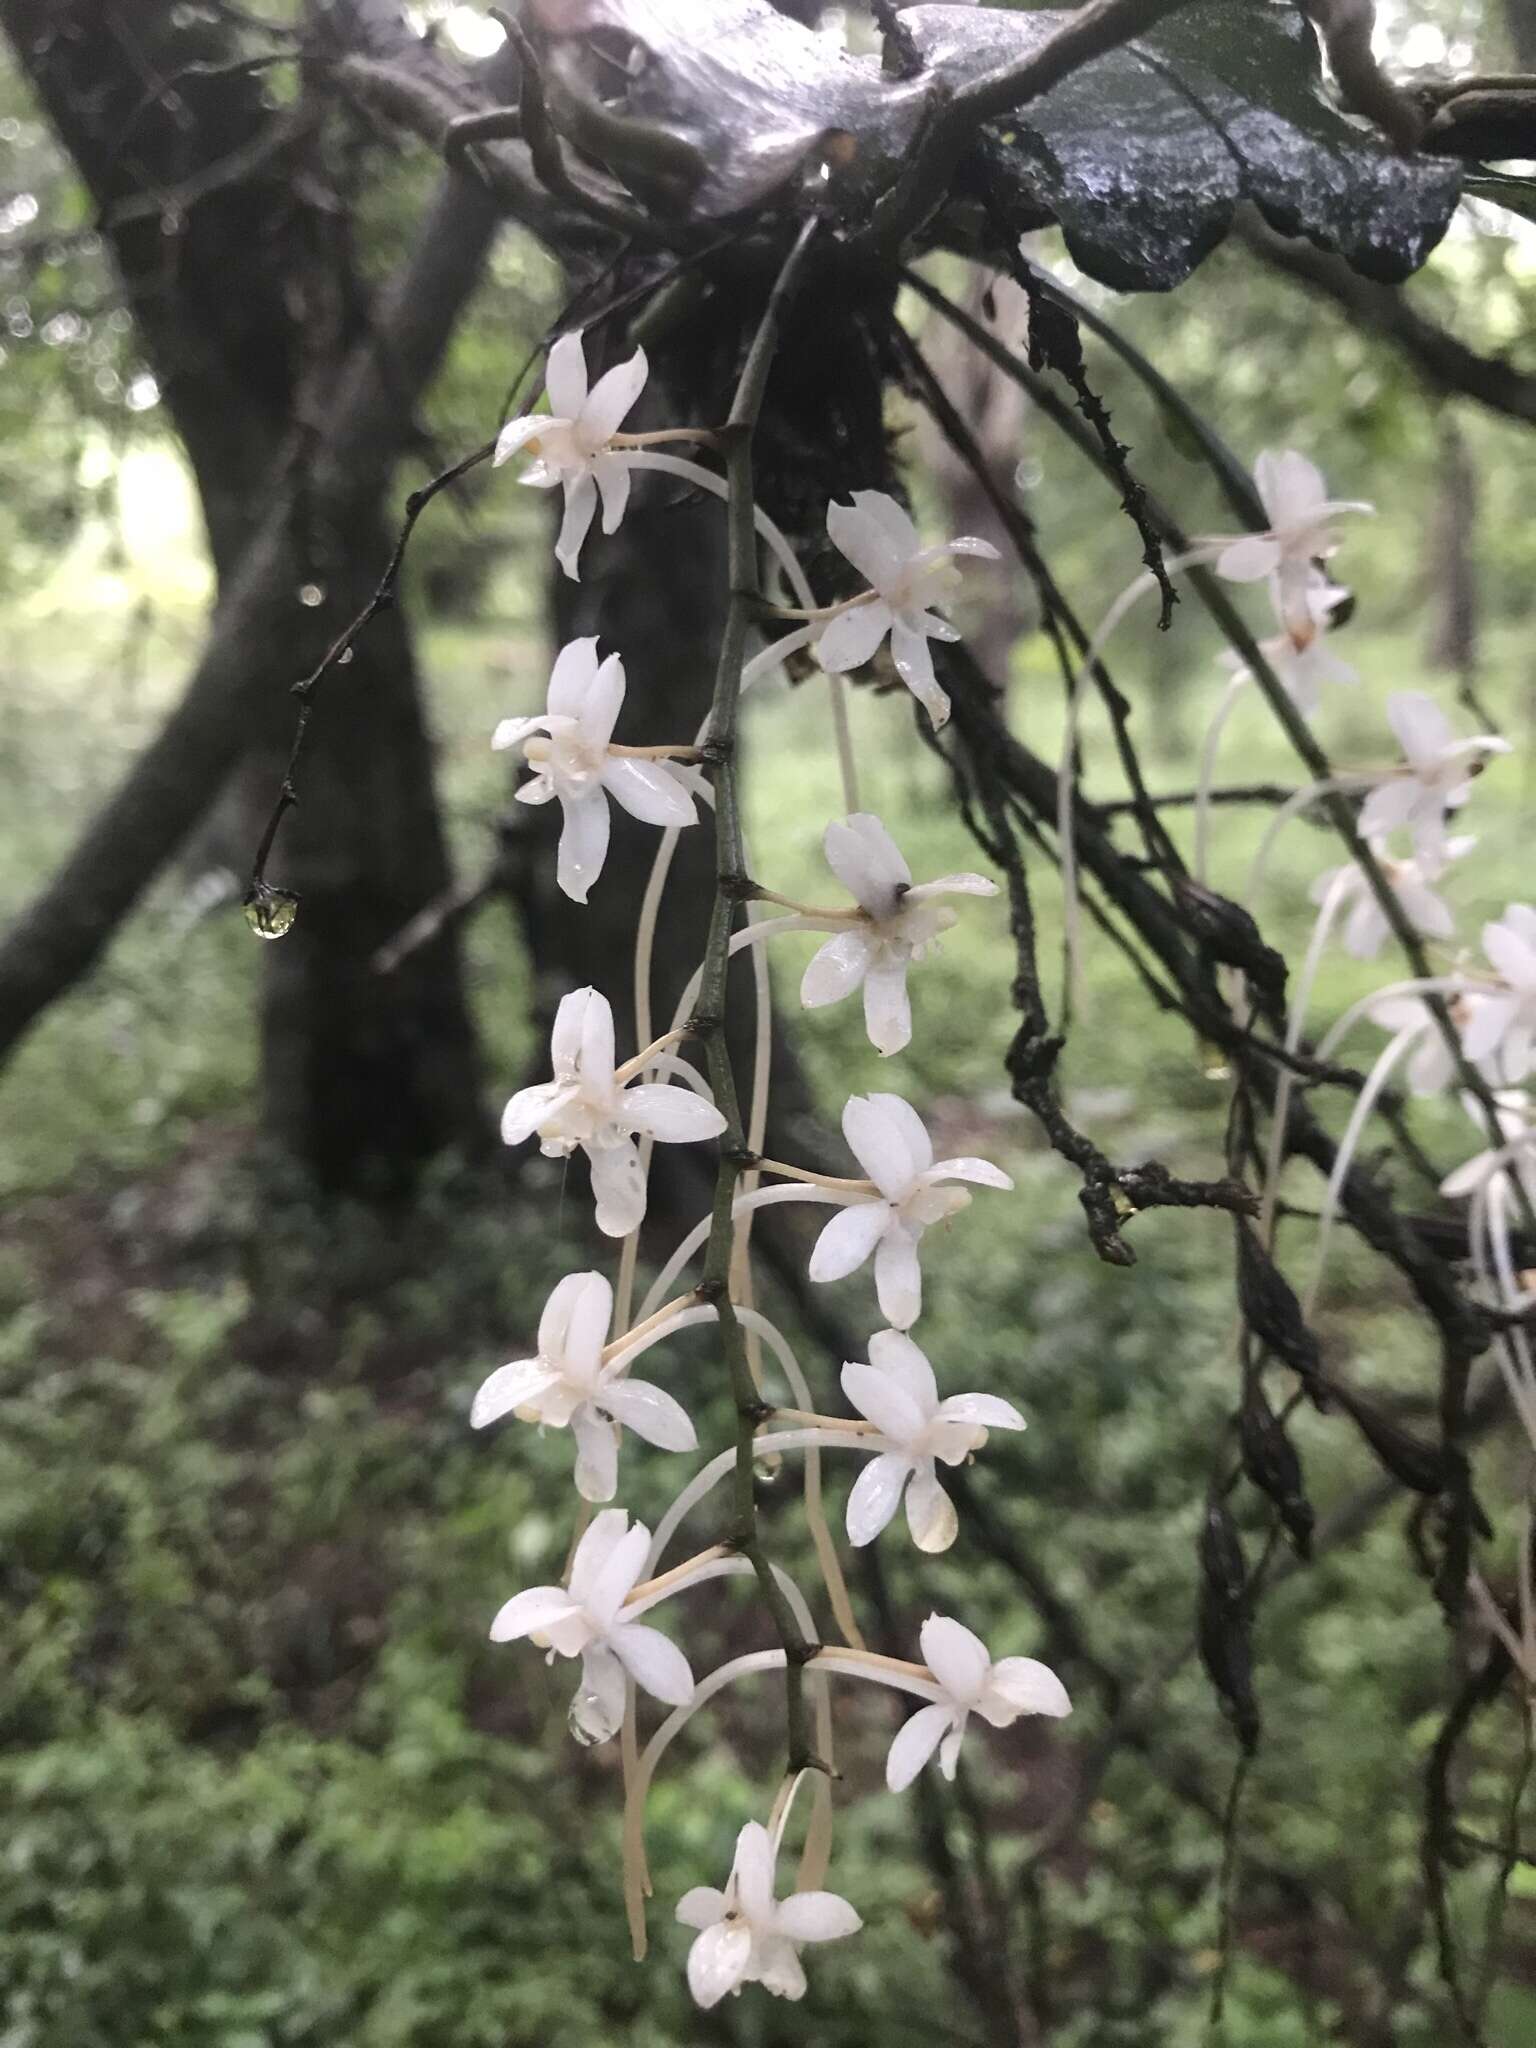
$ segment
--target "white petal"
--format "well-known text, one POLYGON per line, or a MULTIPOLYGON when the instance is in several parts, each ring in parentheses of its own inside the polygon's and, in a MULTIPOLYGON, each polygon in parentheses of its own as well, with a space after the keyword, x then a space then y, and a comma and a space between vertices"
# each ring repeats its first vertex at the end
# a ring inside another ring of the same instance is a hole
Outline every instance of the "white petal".
POLYGON ((545 386, 552 411, 567 419, 576 420, 587 400, 588 374, 585 361, 583 337, 579 331, 568 331, 557 337, 546 355, 545 386))
POLYGON ((958 1532, 958 1517, 951 1501, 939 1483, 930 1460, 914 1472, 906 1497, 906 1512, 910 1531, 917 1548, 928 1554, 940 1553, 952 1546, 958 1532))
POLYGON ((586 1148, 590 1165, 597 1227, 608 1237, 624 1238, 643 1221, 647 1203, 646 1178, 635 1145, 627 1139, 621 1143, 586 1148))
POLYGON ((718 1136, 726 1129, 726 1118, 714 1105, 685 1085, 641 1084, 626 1089, 623 1100, 625 1114, 636 1129, 646 1131, 660 1142, 694 1142, 718 1136))
POLYGON ((581 1063, 583 1048, 583 1036, 588 1008, 592 999, 603 1000, 595 989, 589 985, 569 992, 558 1005, 551 1032, 551 1059, 554 1072, 562 1075, 573 1073, 581 1063))
POLYGON ((852 929, 837 933, 820 947, 805 970, 800 989, 800 1000, 805 1008, 819 1008, 839 1001, 859 986, 867 972, 874 949, 864 930, 852 929))
POLYGON ((915 1341, 901 1331, 889 1329, 877 1332, 870 1338, 868 1347, 870 1363, 898 1385, 909 1395, 925 1418, 936 1413, 938 1401, 937 1383, 931 1363, 915 1341))
POLYGON ((610 815, 607 794, 600 788, 579 799, 565 799, 562 804, 563 824, 557 852, 557 879, 560 890, 570 899, 585 905, 591 887, 600 878, 610 839, 610 815))
POLYGON ((574 638, 559 650, 551 670, 546 697, 547 708, 551 717, 579 720, 598 671, 597 636, 574 638))
POLYGON ((881 1311, 893 1329, 905 1332, 921 1313, 922 1283, 916 1236, 898 1221, 893 1220, 891 1227, 883 1234, 875 1256, 875 1277, 877 1300, 881 1311))
POLYGON ((1242 582, 1258 581, 1274 571, 1280 559, 1279 545, 1268 536, 1250 535, 1234 541, 1221 552, 1214 565, 1217 574, 1227 580, 1242 582))
POLYGON ((627 1532, 629 1521, 628 1512, 621 1508, 603 1510, 594 1517, 576 1547, 569 1576, 571 1595, 584 1604, 605 1564, 627 1532))
POLYGON ((606 452, 597 456, 593 463, 593 475, 599 491, 602 507, 602 531, 609 536, 618 531, 627 508, 631 484, 631 466, 622 454, 606 452))
POLYGON ((506 1104, 501 1118, 501 1137, 504 1144, 515 1145, 525 1141, 546 1117, 555 1098, 566 1092, 560 1084, 551 1082, 539 1084, 517 1091, 506 1104))
POLYGON ((690 1991, 698 2007, 708 2010, 741 1985, 752 1951, 752 1934, 744 1924, 721 1922, 702 1931, 691 1946, 687 1963, 687 1977, 690 1991))
POLYGON ((595 751, 608 747, 626 693, 625 671, 620 655, 614 653, 605 658, 595 670, 584 697, 578 716, 582 740, 595 751))
POLYGON ((1004 1191, 1012 1190, 1014 1183, 1006 1173, 991 1163, 975 1156, 963 1155, 936 1162, 923 1177, 930 1182, 949 1180, 980 1185, 1004 1191))
POLYGON ((899 578, 910 552, 898 543, 866 503, 860 503, 860 494, 855 494, 855 501, 850 507, 829 501, 827 513, 827 531, 834 544, 875 589, 886 590, 893 586, 899 578))
POLYGON ((760 1823, 748 1822, 739 1832, 734 1852, 732 1873, 739 1902, 747 1918, 762 1925, 770 1922, 773 1909, 775 1857, 772 1841, 767 1831, 760 1823))
POLYGON ((684 1654, 659 1630, 644 1624, 628 1623, 611 1630, 608 1639, 615 1653, 638 1685, 665 1704, 682 1707, 691 1701, 694 1691, 693 1673, 684 1654))
POLYGON ((824 1283, 841 1279, 861 1267, 874 1250, 891 1218, 891 1208, 881 1200, 854 1201, 840 1210, 822 1230, 813 1249, 809 1266, 809 1277, 813 1282, 824 1283))
POLYGON ((758 1942, 754 1954, 753 1975, 772 1995, 794 2001, 803 1997, 807 1988, 805 1973, 794 1944, 788 1938, 771 1936, 758 1942))
POLYGON ((559 1374, 541 1358, 506 1363, 487 1377, 475 1395, 470 1418, 472 1427, 481 1429, 517 1408, 525 1405, 553 1384, 559 1374))
POLYGON ((695 823, 698 815, 692 798, 677 777, 662 763, 624 757, 610 758, 603 764, 602 781, 612 796, 631 815, 646 823, 663 827, 682 827, 695 823))
POLYGON ((893 615, 887 603, 876 601, 851 607, 831 619, 813 644, 819 666, 827 673, 841 673, 861 666, 872 658, 892 626, 893 615))
POLYGON ((553 425, 564 424, 563 420, 540 415, 523 415, 508 422, 500 431, 493 457, 493 467, 499 467, 516 454, 531 440, 536 439, 553 425))
POLYGON ((644 348, 637 348, 633 356, 605 373, 592 388, 579 414, 579 426, 585 444, 591 446, 607 440, 619 429, 644 387, 649 372, 644 348))
POLYGON ((922 1708, 905 1722, 893 1741, 886 1761, 886 1784, 891 1791, 899 1792, 907 1788, 916 1778, 954 1722, 954 1710, 948 1705, 932 1704, 922 1708))
POLYGON ((967 1706, 975 1705, 987 1681, 992 1662, 985 1645, 971 1630, 952 1618, 934 1613, 929 1615, 919 1631, 923 1658, 940 1684, 958 1701, 967 1706))
POLYGON ((933 1162, 932 1143, 917 1113, 900 1096, 877 1092, 865 1097, 850 1097, 842 1114, 842 1129, 847 1144, 878 1188, 890 1199, 898 1199, 933 1162))
POLYGON ((894 964, 871 967, 864 981, 864 1012, 867 1035, 873 1047, 884 1056, 891 1056, 910 1044, 912 1033, 911 1009, 907 983, 907 963, 903 960, 894 964))
POLYGON ((618 1452, 618 1430, 615 1424, 600 1415, 590 1403, 584 1402, 573 1411, 570 1424, 578 1448, 574 1476, 577 1493, 586 1501, 600 1503, 612 1500, 617 1488, 618 1452))
POLYGON ((584 1080, 601 1084, 610 1079, 614 1071, 615 1053, 615 1034, 612 1008, 607 998, 595 988, 585 990, 587 1000, 580 1014, 580 1066, 584 1080))
POLYGON ((922 1432, 929 1418, 928 1413, 897 1379, 875 1366, 851 1361, 844 1364, 840 1376, 842 1389, 851 1406, 873 1424, 896 1446, 913 1442, 922 1432))
POLYGON ((596 1371, 602 1348, 607 1340, 612 1315, 613 1293, 610 1282, 599 1272, 586 1272, 566 1276, 551 1294, 539 1327, 540 1350, 548 1358, 563 1358, 572 1369, 584 1376, 596 1371))
POLYGON ((1008 1657, 993 1664, 986 1696, 980 1704, 980 1711, 993 1725, 1006 1726, 1008 1722, 997 1718, 999 1709, 1007 1711, 1010 1720, 1018 1714, 1036 1714, 1059 1718, 1071 1712, 1071 1702, 1059 1678, 1044 1663, 1025 1657, 1008 1657))
POLYGON ((1255 481, 1259 494, 1273 525, 1278 528, 1295 527, 1320 514, 1326 505, 1326 486, 1318 467, 1297 450, 1272 451, 1266 449, 1255 461, 1255 481))
POLYGON ((635 1522, 621 1533, 608 1550, 583 1595, 583 1606, 594 1621, 606 1630, 613 1621, 644 1569, 650 1541, 649 1532, 643 1523, 635 1522))
POLYGON ((506 1602, 494 1617, 490 1632, 491 1639, 498 1642, 516 1640, 536 1632, 541 1632, 578 1611, 578 1604, 564 1588, 547 1586, 527 1589, 506 1602))
POLYGON ((882 822, 871 813, 856 813, 841 821, 834 821, 827 826, 823 842, 825 857, 840 882, 863 907, 879 918, 892 914, 898 893, 911 886, 911 871, 882 822))
POLYGON ((582 1683, 573 1701, 572 1718, 588 1740, 595 1743, 608 1741, 622 1723, 626 1702, 626 1687, 624 1667, 605 1642, 592 1642, 582 1651, 582 1683))
POLYGON ((1360 812, 1359 828, 1363 836, 1376 837, 1389 833, 1403 825, 1414 807, 1420 793, 1418 786, 1411 778, 1395 777, 1372 788, 1360 812))
POLYGON ((863 1924, 860 1916, 844 1898, 828 1891, 794 1892, 778 1904, 776 1919, 779 1931, 793 1942, 812 1943, 844 1938, 858 1932, 863 1924))
POLYGON ((614 1383, 603 1390, 600 1396, 601 1404, 618 1422, 655 1447, 670 1451, 690 1451, 697 1448, 696 1430, 686 1411, 672 1396, 653 1384, 642 1380, 626 1379, 614 1383))
POLYGON ((1483 927, 1482 938, 1485 953, 1500 977, 1517 989, 1528 989, 1536 985, 1536 950, 1518 933, 1512 911, 1526 906, 1511 906, 1511 912, 1504 920, 1487 922, 1483 927))
POLYGON ((917 885, 907 892, 907 902, 922 902, 942 895, 959 894, 995 897, 999 892, 997 883, 975 872, 965 871, 945 875, 928 882, 917 885))
POLYGON ((928 636, 903 623, 899 618, 892 623, 891 646, 893 661, 902 679, 927 712, 933 729, 937 731, 947 722, 950 714, 950 700, 936 680, 928 636))
POLYGON ((1026 1427, 1025 1419, 1013 1405, 999 1397, 983 1393, 969 1393, 950 1397, 939 1404, 936 1419, 945 1422, 953 1422, 988 1428, 1022 1429, 1026 1427))
POLYGON ((1416 767, 1436 765, 1441 754, 1450 748, 1454 739, 1454 732, 1443 710, 1429 696, 1419 692, 1398 692, 1388 697, 1385 708, 1387 720, 1398 740, 1406 760, 1416 767))
POLYGON ((564 513, 555 548, 556 556, 566 576, 579 581, 576 564, 596 511, 597 503, 596 483, 589 472, 582 473, 564 480, 564 513))
POLYGON ((941 1773, 947 1781, 954 1782, 968 1716, 961 1714, 944 1738, 939 1749, 939 1765, 941 1773))
POLYGON ((910 516, 899 502, 888 493, 872 490, 858 490, 851 494, 854 507, 870 519, 903 561, 908 561, 922 550, 920 537, 910 516))
POLYGON ((499 721, 493 732, 491 743, 492 751, 505 751, 517 745, 532 733, 546 729, 549 721, 543 716, 505 718, 499 721))
POLYGON ((906 1459, 894 1453, 882 1453, 872 1459, 860 1474, 851 1490, 846 1510, 846 1532, 850 1543, 855 1547, 867 1545, 886 1527, 896 1511, 903 1485, 911 1468, 906 1459))
POLYGON ((700 1930, 715 1926, 724 1918, 727 1908, 725 1893, 713 1887, 699 1886, 691 1889, 679 1900, 675 1912, 675 1918, 681 1924, 700 1930))

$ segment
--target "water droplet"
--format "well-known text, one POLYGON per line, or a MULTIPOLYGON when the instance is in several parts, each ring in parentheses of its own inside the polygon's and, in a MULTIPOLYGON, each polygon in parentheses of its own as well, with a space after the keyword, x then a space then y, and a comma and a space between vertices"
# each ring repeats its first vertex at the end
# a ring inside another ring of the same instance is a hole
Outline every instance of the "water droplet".
POLYGON ((299 588, 298 594, 299 602, 307 608, 317 608, 323 604, 325 595, 323 588, 314 582, 307 582, 299 588))
POLYGON ((1220 1048, 1208 1043, 1203 1043, 1200 1052, 1203 1077, 1212 1082, 1223 1082, 1231 1078, 1231 1068, 1226 1055, 1220 1048))
POLYGON ((781 1454, 769 1454, 755 1457, 753 1463, 754 1478, 757 1483, 764 1486, 773 1484, 782 1472, 784 1460, 781 1454))
POLYGON ((338 657, 338 665, 349 665, 353 662, 355 650, 351 647, 346 647, 338 657))
POLYGON ((580 1746, 589 1747, 605 1739, 608 1732, 602 1703, 596 1694, 589 1691, 580 1691, 574 1696, 568 1715, 568 1727, 572 1736, 580 1746))
POLYGON ((275 940, 287 934, 295 922, 299 900, 296 894, 261 883, 247 895, 243 906, 245 918, 251 930, 263 940, 275 940))

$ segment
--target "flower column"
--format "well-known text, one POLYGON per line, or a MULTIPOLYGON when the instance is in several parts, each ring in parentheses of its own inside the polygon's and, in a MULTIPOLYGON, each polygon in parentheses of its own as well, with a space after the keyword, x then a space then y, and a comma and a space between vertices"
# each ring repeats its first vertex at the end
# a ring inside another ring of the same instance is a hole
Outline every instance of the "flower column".
POLYGON ((740 694, 747 632, 758 595, 752 456, 752 439, 775 349, 782 310, 795 290, 819 224, 814 217, 803 225, 774 285, 741 375, 729 418, 718 436, 727 474, 729 602, 703 756, 714 769, 717 875, 709 932, 692 1032, 703 1041, 713 1097, 726 1122, 699 1295, 716 1309, 737 1412, 734 1543, 751 1564, 785 1651, 790 1773, 818 1762, 810 1752, 802 1675, 815 1646, 805 1639, 758 1539, 754 1485, 754 1431, 764 1415, 730 1293, 736 1191, 748 1154, 724 1024, 729 948, 736 911, 749 887, 739 809, 737 769, 740 694))

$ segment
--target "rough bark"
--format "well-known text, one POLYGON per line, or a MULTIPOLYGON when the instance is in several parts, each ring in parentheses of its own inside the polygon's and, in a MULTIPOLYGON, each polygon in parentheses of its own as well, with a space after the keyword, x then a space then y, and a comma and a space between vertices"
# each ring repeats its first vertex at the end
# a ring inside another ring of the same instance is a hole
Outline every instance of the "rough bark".
MULTIPOLYGON (((211 649, 171 722, 0 951, 0 1050, 12 1045, 50 999, 89 967, 124 911, 245 759, 234 815, 248 822, 274 796, 294 718, 288 687, 370 589, 389 551, 379 501, 417 398, 475 278, 495 224, 492 207, 474 187, 454 180, 429 218, 417 259, 383 301, 372 327, 334 223, 298 172, 307 117, 272 112, 250 74, 185 70, 228 60, 219 31, 143 0, 110 11, 5 0, 0 17, 102 214, 149 355, 196 477, 222 594, 211 649), (300 604, 301 586, 325 590, 318 610, 300 604)), ((410 635, 397 616, 376 628, 320 713, 306 768, 306 808, 283 846, 282 878, 305 899, 299 925, 267 958, 263 997, 264 1099, 269 1127, 330 1184, 396 1186, 424 1154, 479 1130, 475 1048, 454 937, 447 931, 386 981, 370 973, 373 950, 446 886, 447 867, 410 635)))

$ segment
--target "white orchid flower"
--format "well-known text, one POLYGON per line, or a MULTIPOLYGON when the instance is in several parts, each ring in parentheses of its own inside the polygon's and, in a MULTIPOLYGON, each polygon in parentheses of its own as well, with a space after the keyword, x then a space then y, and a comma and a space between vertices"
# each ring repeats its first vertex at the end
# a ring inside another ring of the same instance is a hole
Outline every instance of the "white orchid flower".
POLYGON ((1340 544, 1333 524, 1340 514, 1374 512, 1369 502, 1329 500, 1320 470, 1298 451, 1263 451, 1255 462, 1254 481, 1270 525, 1265 531, 1228 540, 1213 565, 1220 576, 1235 582, 1253 582, 1273 577, 1277 616, 1298 650, 1307 646, 1320 629, 1310 601, 1313 561, 1330 559, 1340 544))
MULTIPOLYGON (((1259 640, 1258 649, 1302 717, 1311 719, 1320 707, 1324 691, 1329 685, 1352 686, 1359 682, 1358 670, 1334 654, 1327 629, 1333 608, 1348 594, 1314 570, 1306 587, 1305 601, 1311 628, 1300 646, 1289 631, 1259 640)), ((1216 660, 1236 678, 1252 676, 1242 656, 1231 648, 1220 651, 1216 660)))
POLYGON ((602 870, 610 839, 609 797, 642 822, 666 828, 694 824, 698 812, 678 774, 660 761, 611 745, 611 736, 627 690, 624 667, 617 653, 598 661, 596 636, 572 641, 559 651, 550 676, 545 714, 501 720, 492 736, 492 749, 505 750, 521 744, 534 776, 515 793, 518 801, 535 806, 559 799, 564 821, 557 855, 557 880, 562 892, 582 904, 602 870))
POLYGON ((643 348, 602 376, 590 391, 581 333, 569 332, 556 339, 547 356, 545 386, 551 411, 546 415, 523 415, 508 422, 498 437, 492 464, 497 467, 520 452, 535 458, 518 480, 536 488, 564 487, 564 515, 555 551, 566 576, 578 581, 577 561, 602 495, 602 531, 612 535, 622 522, 629 495, 630 469, 622 454, 610 444, 644 388, 649 368, 643 348))
POLYGON ((935 729, 947 722, 951 703, 935 678, 929 639, 954 642, 960 637, 955 628, 928 607, 947 596, 958 580, 953 557, 966 555, 997 561, 999 551, 984 539, 966 536, 925 548, 907 512, 886 492, 854 491, 851 505, 828 504, 827 532, 837 548, 869 582, 876 596, 836 614, 814 643, 817 660, 829 674, 854 669, 869 661, 889 633, 893 661, 903 681, 925 708, 935 729))
POLYGON ((1011 1404, 991 1394, 971 1393, 940 1399, 932 1367, 922 1350, 905 1333, 889 1330, 876 1333, 869 1341, 870 1363, 846 1362, 840 1383, 850 1404, 878 1430, 877 1437, 860 1440, 877 1451, 851 1489, 845 1520, 849 1542, 860 1548, 872 1541, 892 1520, 905 1488, 907 1521, 914 1543, 924 1552, 937 1553, 951 1546, 959 1529, 956 1511, 937 1479, 936 1461, 956 1466, 984 1444, 989 1428, 1024 1429, 1026 1421, 1011 1404))
POLYGON ((840 926, 812 958, 801 981, 800 998, 806 1008, 819 1008, 836 1002, 863 986, 866 1029, 871 1043, 883 1056, 897 1053, 910 1042, 912 1026, 906 972, 957 920, 955 911, 935 899, 950 894, 985 896, 997 895, 997 884, 974 872, 955 873, 914 887, 909 867, 882 822, 872 814, 860 813, 828 825, 823 845, 829 866, 858 902, 861 917, 855 925, 840 926))
POLYGON ((1058 1677, 1045 1664, 1027 1657, 1007 1657, 994 1663, 982 1639, 956 1620, 934 1613, 921 1625, 920 1640, 923 1658, 947 1699, 924 1707, 904 1723, 887 1754, 886 1779, 889 1790, 901 1791, 911 1784, 937 1749, 941 1774, 952 1781, 970 1713, 977 1713, 993 1727, 1005 1728, 1026 1713, 1059 1718, 1071 1713, 1071 1702, 1058 1677))
MULTIPOLYGON (((1446 842, 1442 861, 1428 865, 1417 859, 1392 859, 1380 841, 1372 841, 1371 849, 1407 919, 1421 936, 1448 940, 1455 933, 1454 915, 1442 897, 1431 887, 1449 863, 1462 857, 1475 842, 1464 836, 1446 842)), ((1311 891, 1311 900, 1321 904, 1338 885, 1340 893, 1339 908, 1348 907, 1341 939, 1346 951, 1360 960, 1376 958, 1392 930, 1371 888, 1369 879, 1358 863, 1348 863, 1319 876, 1311 891)))
MULTIPOLYGON (((1405 1072, 1411 1092, 1419 1096, 1439 1095, 1456 1076, 1456 1060, 1427 1003, 1417 995, 1384 996, 1370 1003, 1366 1013, 1374 1024, 1395 1036, 1408 1030, 1415 1034, 1415 1044, 1405 1072)), ((1459 1018, 1470 998, 1460 994, 1450 999, 1452 1019, 1459 1018)))
POLYGON ((609 1502, 616 1491, 620 1427, 626 1427, 646 1442, 667 1451, 692 1451, 698 1447, 694 1424, 680 1404, 660 1387, 627 1376, 625 1365, 604 1365, 603 1355, 612 1316, 613 1290, 606 1277, 594 1271, 565 1276, 550 1294, 539 1322, 537 1356, 499 1366, 478 1389, 471 1410, 472 1427, 482 1428, 512 1412, 529 1421, 556 1428, 570 1427, 577 1449, 575 1484, 582 1498, 592 1502, 609 1502))
POLYGON ((1393 771, 1370 791, 1360 814, 1360 830, 1371 838, 1400 828, 1410 832, 1417 858, 1431 865, 1444 858, 1446 813, 1460 806, 1470 793, 1472 782, 1493 756, 1511 751, 1508 741, 1486 734, 1458 740, 1446 714, 1429 696, 1416 692, 1402 692, 1388 697, 1385 714, 1402 748, 1406 766, 1393 771))
POLYGON ((1463 1048, 1469 1059, 1489 1062, 1502 1082, 1518 1083, 1536 1067, 1536 908, 1520 902, 1509 905, 1502 919, 1486 922, 1482 935, 1484 950, 1500 981, 1500 989, 1481 997, 1473 1009, 1463 1034, 1463 1048))
POLYGON ((977 1157, 961 1156, 934 1162, 931 1139, 914 1109, 896 1095, 879 1093, 849 1099, 842 1115, 843 1136, 877 1192, 847 1196, 841 1210, 821 1231, 811 1256, 809 1276, 813 1282, 832 1282, 856 1271, 873 1253, 877 1296, 882 1313, 896 1330, 908 1329, 921 1311, 922 1285, 917 1246, 925 1230, 963 1210, 972 1199, 964 1187, 946 1186, 946 1182, 965 1182, 1010 1191, 1014 1183, 1004 1171, 977 1157))
POLYGON ((690 1990, 698 2006, 707 2010, 749 1982, 760 1982, 773 1995, 797 2001, 805 1994, 806 1980, 798 1952, 800 1945, 843 1938, 859 1931, 863 1923, 855 1909, 841 1896, 827 1891, 796 1892, 781 1900, 775 1898, 775 1845, 766 1828, 752 1821, 738 1835, 730 1878, 724 1891, 704 1886, 692 1888, 677 1904, 676 1920, 699 1931, 690 1949, 686 1971, 690 1990))
POLYGON ((553 1080, 519 1090, 506 1104, 501 1123, 502 1142, 515 1146, 536 1133, 545 1157, 566 1157, 580 1146, 590 1163, 598 1229, 610 1236, 621 1238, 640 1225, 646 1211, 646 1183, 634 1139, 640 1133, 662 1142, 695 1142, 719 1135, 727 1127, 720 1110, 685 1086, 630 1083, 627 1070, 615 1070, 613 1014, 608 1000, 589 986, 569 993, 559 1004, 551 1036, 553 1080))
POLYGON ((625 1509, 600 1510, 575 1548, 568 1585, 528 1588, 505 1603, 491 1624, 491 1640, 502 1643, 531 1636, 553 1656, 582 1659, 582 1681, 570 1711, 573 1732, 588 1742, 603 1742, 616 1731, 624 1715, 626 1673, 644 1690, 672 1707, 690 1704, 694 1691, 693 1675, 684 1654, 658 1629, 622 1618, 624 1605, 644 1570, 651 1534, 641 1522, 630 1526, 625 1509))

